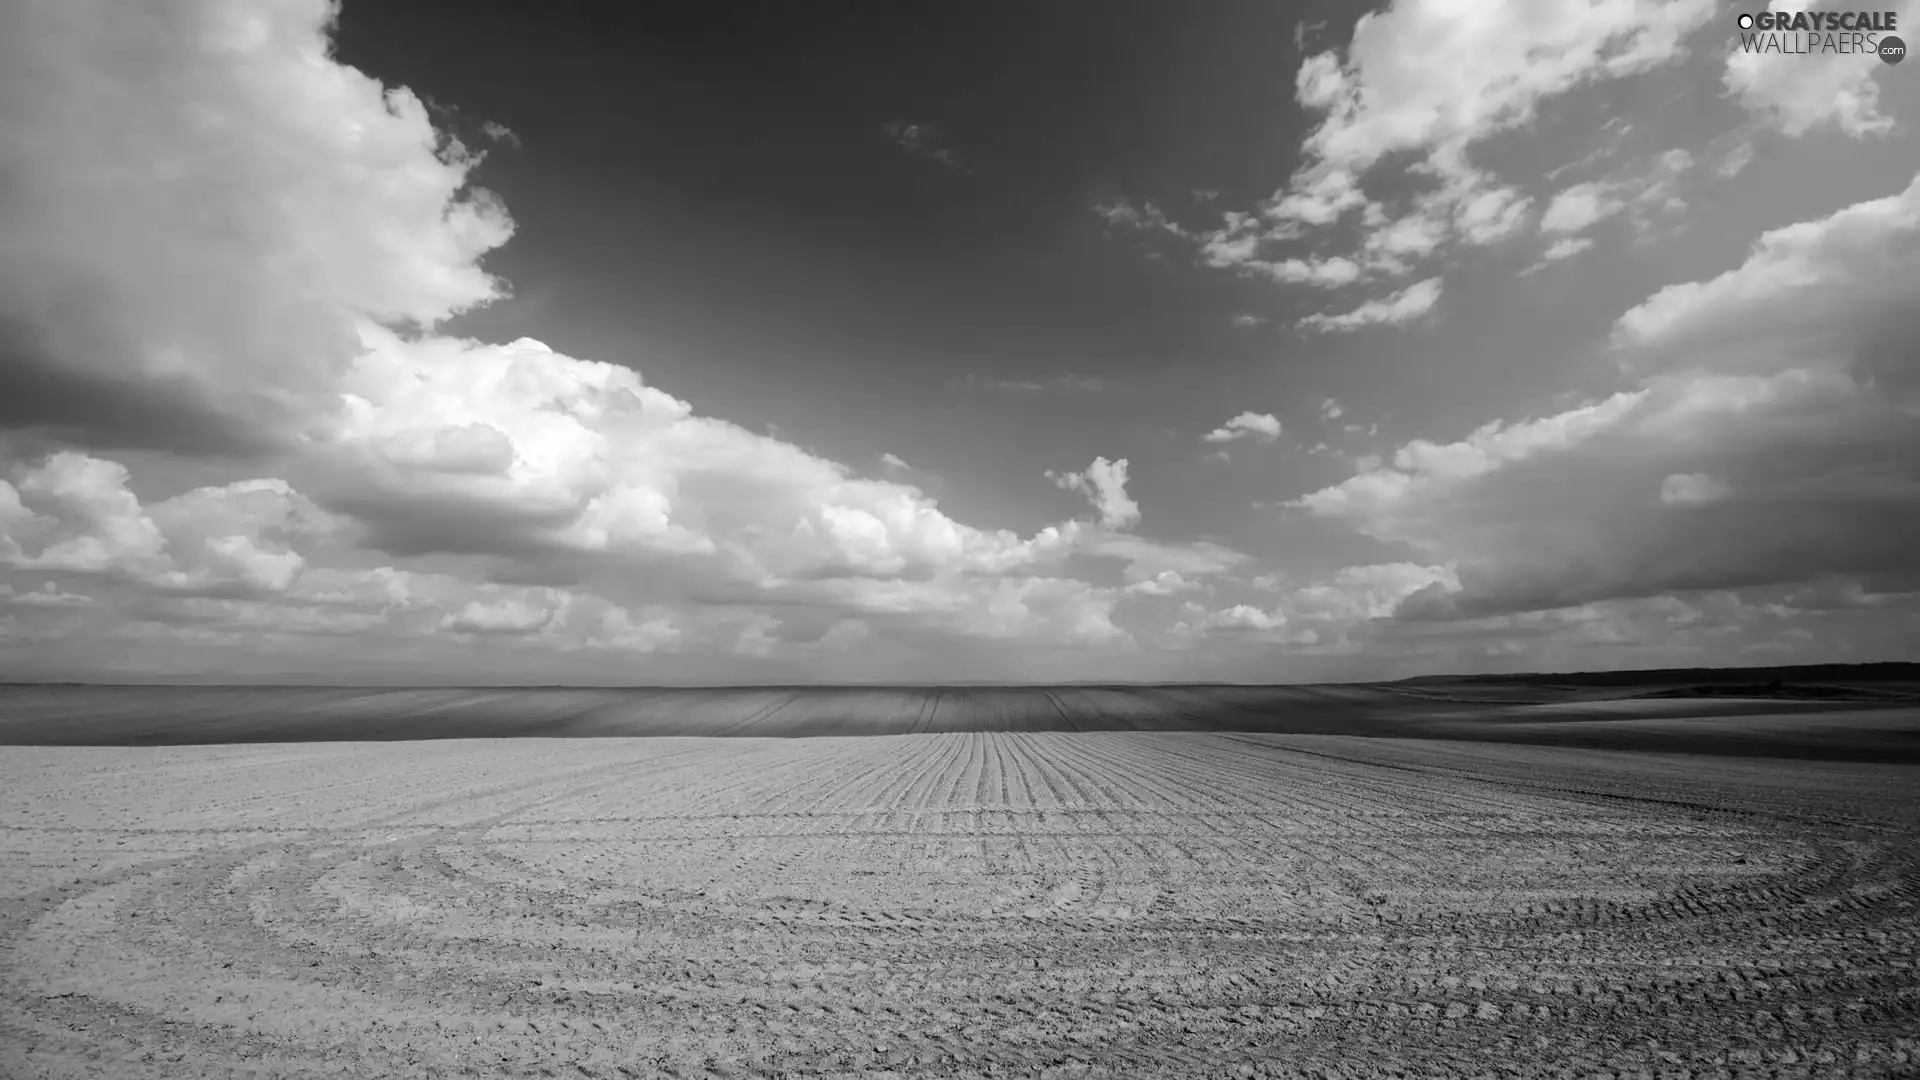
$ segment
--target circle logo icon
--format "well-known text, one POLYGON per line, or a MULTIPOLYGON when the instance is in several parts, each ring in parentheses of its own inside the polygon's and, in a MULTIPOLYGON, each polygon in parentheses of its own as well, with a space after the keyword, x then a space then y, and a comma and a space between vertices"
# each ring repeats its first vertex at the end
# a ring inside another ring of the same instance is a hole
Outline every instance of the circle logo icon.
POLYGON ((1900 37, 1888 35, 1879 39, 1878 54, 1881 60, 1889 65, 1898 64, 1905 58, 1906 50, 1904 43, 1900 37))
POLYGON ((1745 30, 1751 30, 1755 23, 1754 15, 1742 13, 1738 16, 1737 23, 1740 29, 1745 30))

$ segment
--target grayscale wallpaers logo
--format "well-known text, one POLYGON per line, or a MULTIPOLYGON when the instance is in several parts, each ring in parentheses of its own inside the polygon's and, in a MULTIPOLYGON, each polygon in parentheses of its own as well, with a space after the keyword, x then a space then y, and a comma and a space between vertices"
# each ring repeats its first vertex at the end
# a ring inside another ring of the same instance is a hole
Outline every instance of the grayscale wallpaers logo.
POLYGON ((1907 55, 1903 40, 1894 34, 1897 27, 1897 12, 1888 11, 1766 11, 1739 14, 1736 20, 1742 52, 1808 55, 1839 54, 1872 54, 1888 65, 1899 64, 1907 55))

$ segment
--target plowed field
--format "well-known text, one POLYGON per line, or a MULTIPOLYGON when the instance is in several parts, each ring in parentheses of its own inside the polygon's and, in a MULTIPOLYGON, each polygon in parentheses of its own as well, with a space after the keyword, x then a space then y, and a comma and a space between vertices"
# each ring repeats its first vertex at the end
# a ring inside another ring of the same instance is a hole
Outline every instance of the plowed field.
POLYGON ((1249 733, 993 731, 874 737, 481 740, 124 748, 10 748, 0 753, 0 1076, 27 1077, 402 1076, 1002 1076, 1899 1075, 1917 1059, 1920 773, 1914 766, 1635 753, 1468 742, 1249 733))

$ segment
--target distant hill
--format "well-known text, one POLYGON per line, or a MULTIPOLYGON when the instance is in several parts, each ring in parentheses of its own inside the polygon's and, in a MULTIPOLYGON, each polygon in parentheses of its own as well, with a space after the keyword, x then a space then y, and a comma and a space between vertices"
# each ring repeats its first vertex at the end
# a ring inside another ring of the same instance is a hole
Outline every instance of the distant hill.
POLYGON ((1395 685, 1440 686, 1464 684, 1559 687, 1632 687, 1737 686, 1765 688, 1770 684, 1815 683, 1827 686, 1866 683, 1920 683, 1920 663, 1886 662, 1878 663, 1810 665, 1774 667, 1661 669, 1591 672, 1421 676, 1398 681, 1395 685))

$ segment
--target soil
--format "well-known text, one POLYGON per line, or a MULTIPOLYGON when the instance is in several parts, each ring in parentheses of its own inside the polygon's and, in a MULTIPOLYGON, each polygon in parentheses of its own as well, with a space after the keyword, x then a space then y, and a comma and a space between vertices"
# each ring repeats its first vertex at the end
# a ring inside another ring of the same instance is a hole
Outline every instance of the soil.
POLYGON ((506 739, 129 747, 7 747, 0 763, 0 1077, 290 1076, 850 1077, 1615 1076, 1904 1075, 1919 1062, 1920 772, 1913 765, 1633 752, 1465 741, 1239 732, 981 732, 876 737, 506 739))

